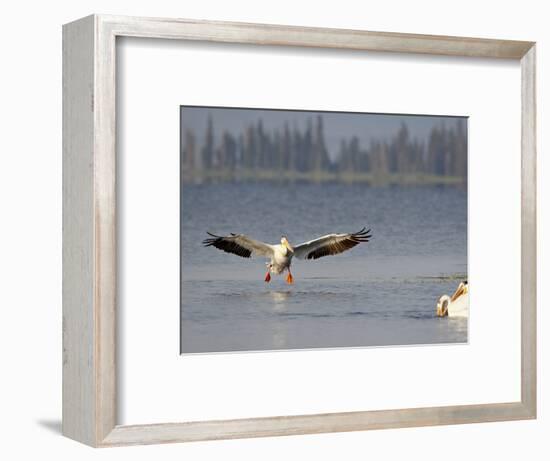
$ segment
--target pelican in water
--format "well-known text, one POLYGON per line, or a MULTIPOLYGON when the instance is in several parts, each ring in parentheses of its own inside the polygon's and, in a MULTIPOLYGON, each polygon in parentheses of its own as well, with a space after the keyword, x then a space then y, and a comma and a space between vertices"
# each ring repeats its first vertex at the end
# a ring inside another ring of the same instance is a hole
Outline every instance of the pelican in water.
POLYGON ((437 304, 436 311, 437 316, 442 317, 448 316, 449 317, 467 317, 469 312, 469 305, 468 282, 465 281, 460 283, 454 294, 450 297, 447 295, 442 295, 437 304))
POLYGON ((370 230, 363 228, 359 232, 339 234, 329 234, 316 239, 305 242, 295 246, 291 245, 286 237, 282 237, 279 244, 269 244, 255 240, 242 234, 231 234, 227 236, 220 236, 207 232, 211 236, 202 242, 205 247, 212 246, 228 253, 232 253, 245 258, 249 258, 253 255, 266 257, 270 261, 266 263, 267 269, 264 282, 270 282, 272 274, 281 274, 285 271, 289 272, 286 279, 287 283, 292 284, 294 280, 290 268, 294 256, 300 259, 317 259, 325 256, 338 254, 350 249, 363 242, 368 242, 371 237, 370 230))

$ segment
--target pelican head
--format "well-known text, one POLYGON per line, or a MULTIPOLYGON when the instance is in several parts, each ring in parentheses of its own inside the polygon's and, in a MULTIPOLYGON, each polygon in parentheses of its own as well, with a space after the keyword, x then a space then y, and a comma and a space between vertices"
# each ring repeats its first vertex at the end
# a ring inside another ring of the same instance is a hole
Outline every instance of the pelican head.
POLYGON ((468 293, 468 283, 469 282, 465 281, 460 283, 457 289, 451 298, 451 301, 454 301, 460 297, 460 296, 468 293))
POLYGON ((451 298, 447 295, 442 295, 437 304, 436 313, 437 316, 440 317, 448 316, 448 307, 451 301, 451 298))
POLYGON ((281 239, 281 244, 289 250, 293 252, 294 250, 294 249, 287 239, 286 236, 282 236, 281 239))

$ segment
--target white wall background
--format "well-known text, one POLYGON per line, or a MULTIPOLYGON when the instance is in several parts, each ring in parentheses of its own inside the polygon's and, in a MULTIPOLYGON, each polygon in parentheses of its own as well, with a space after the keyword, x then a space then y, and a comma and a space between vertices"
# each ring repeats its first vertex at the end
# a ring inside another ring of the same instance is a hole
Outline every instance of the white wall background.
POLYGON ((456 460, 489 458, 503 460, 522 459, 537 460, 547 459, 549 450, 547 438, 550 428, 550 405, 546 397, 549 341, 543 332, 550 331, 550 318, 544 311, 550 293, 542 284, 550 274, 548 267, 550 254, 543 236, 548 233, 550 214, 544 198, 550 193, 550 170, 543 149, 550 136, 545 129, 545 112, 550 106, 550 94, 544 85, 550 78, 550 36, 544 2, 525 0, 511 4, 497 1, 473 1, 447 2, 423 0, 350 1, 344 0, 328 3, 285 0, 274 2, 196 0, 192 1, 95 0, 46 2, 20 0, 3 5, 0 43, 2 58, 0 97, 1 124, 0 139, 0 208, 2 223, 0 234, 0 329, 1 365, 0 422, 2 459, 21 459, 36 456, 88 459, 117 459, 122 456, 143 459, 158 457, 165 459, 334 459, 389 459, 456 460), (61 24, 94 12, 116 14, 180 17, 423 33, 531 40, 538 41, 539 210, 539 419, 535 421, 409 429, 114 449, 92 450, 60 436, 61 394, 61 24))

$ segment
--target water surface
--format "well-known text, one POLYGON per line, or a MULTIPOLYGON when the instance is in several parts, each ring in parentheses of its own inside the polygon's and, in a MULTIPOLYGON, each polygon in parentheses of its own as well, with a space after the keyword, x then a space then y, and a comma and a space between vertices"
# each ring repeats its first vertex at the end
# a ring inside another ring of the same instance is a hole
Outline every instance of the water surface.
POLYGON ((456 188, 428 187, 396 187, 374 188, 363 185, 315 184, 225 183, 219 184, 184 185, 182 195, 182 254, 181 351, 185 353, 401 345, 467 342, 467 319, 436 318, 435 305, 441 294, 451 294, 467 274, 467 210, 466 191, 456 188), (275 244, 285 234, 293 245, 327 233, 357 231, 364 226, 372 229, 373 239, 343 254, 312 261, 294 260, 292 266, 295 284, 287 285, 283 276, 274 276, 269 284, 264 283, 265 262, 263 258, 246 259, 201 245, 207 230, 218 234, 241 233, 275 244))

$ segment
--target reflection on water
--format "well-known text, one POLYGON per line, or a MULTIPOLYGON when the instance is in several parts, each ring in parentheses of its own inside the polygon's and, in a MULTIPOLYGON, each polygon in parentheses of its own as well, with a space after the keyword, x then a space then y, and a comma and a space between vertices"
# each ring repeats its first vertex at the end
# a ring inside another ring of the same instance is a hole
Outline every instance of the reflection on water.
POLYGON ((296 184, 292 185, 222 184, 185 186, 182 202, 182 265, 181 344, 183 352, 206 352, 368 346, 467 342, 467 319, 436 318, 435 307, 441 294, 452 294, 460 281, 466 277, 466 192, 455 189, 433 188, 372 188, 361 186, 296 184), (219 233, 240 232, 274 243, 284 234, 295 244, 329 232, 344 232, 359 229, 365 225, 372 228, 373 240, 344 254, 313 261, 293 261, 294 285, 287 285, 283 277, 275 276, 270 284, 264 283, 265 267, 263 259, 245 259, 199 245, 207 230, 219 233))
POLYGON ((268 293, 268 295, 271 299, 274 308, 273 311, 276 312, 284 312, 288 304, 287 301, 291 294, 291 291, 273 291, 268 293))

